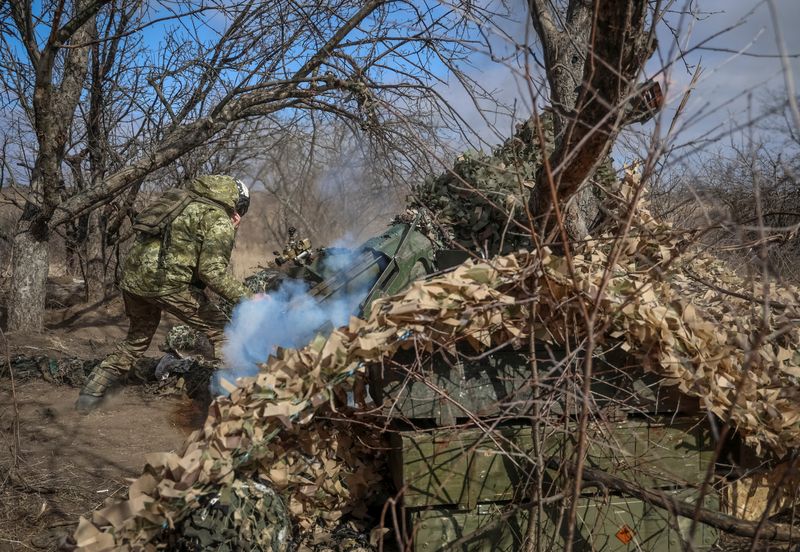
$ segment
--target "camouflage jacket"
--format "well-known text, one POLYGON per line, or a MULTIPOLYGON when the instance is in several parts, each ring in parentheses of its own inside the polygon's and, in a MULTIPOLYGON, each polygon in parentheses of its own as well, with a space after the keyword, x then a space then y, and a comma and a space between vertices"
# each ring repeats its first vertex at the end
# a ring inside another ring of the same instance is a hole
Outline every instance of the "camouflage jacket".
POLYGON ((249 291, 239 282, 232 278, 227 271, 234 242, 235 230, 231 221, 231 216, 238 194, 236 184, 229 176, 200 176, 189 185, 189 189, 212 202, 192 201, 172 222, 170 228, 163 237, 150 237, 140 234, 128 255, 124 265, 120 288, 137 295, 150 297, 166 295, 186 290, 191 286, 203 288, 207 287, 228 301, 235 303, 243 297, 249 295, 249 291))

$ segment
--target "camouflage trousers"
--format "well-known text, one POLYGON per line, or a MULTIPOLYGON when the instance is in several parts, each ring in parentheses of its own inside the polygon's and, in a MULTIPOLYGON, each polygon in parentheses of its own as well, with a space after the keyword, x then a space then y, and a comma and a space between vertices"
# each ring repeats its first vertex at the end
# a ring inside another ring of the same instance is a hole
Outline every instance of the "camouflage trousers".
POLYGON ((224 328, 228 321, 228 316, 201 291, 191 288, 185 291, 157 297, 144 297, 123 291, 126 314, 129 320, 129 329, 126 337, 116 348, 98 367, 118 373, 128 372, 137 360, 146 352, 159 325, 162 312, 168 312, 193 328, 205 333, 214 348, 214 356, 218 357, 224 334, 224 328))

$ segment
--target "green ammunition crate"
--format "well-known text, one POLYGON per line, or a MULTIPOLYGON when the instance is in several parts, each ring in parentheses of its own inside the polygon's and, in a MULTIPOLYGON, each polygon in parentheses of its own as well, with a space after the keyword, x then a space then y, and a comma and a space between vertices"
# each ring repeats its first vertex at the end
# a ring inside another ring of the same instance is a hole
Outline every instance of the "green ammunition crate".
POLYGON ((589 425, 587 466, 601 469, 619 477, 646 487, 698 486, 706 480, 709 466, 714 457, 715 444, 705 417, 690 417, 680 418, 654 417, 649 421, 629 420, 601 425, 589 425))
MULTIPOLYGON (((427 432, 402 431, 391 434, 390 466, 396 487, 402 490, 405 507, 449 506, 471 509, 482 503, 523 499, 532 469, 530 455, 533 445, 531 426, 515 425, 503 427, 487 432, 481 429, 438 429, 427 432)), ((587 466, 597 468, 646 487, 673 487, 700 484, 706 476, 708 465, 713 456, 714 445, 708 431, 695 418, 673 420, 671 425, 637 421, 630 421, 590 426, 588 436, 587 466)), ((544 452, 545 458, 561 458, 574 451, 573 435, 560 431, 545 438, 544 452)))
MULTIPOLYGON (((599 498, 580 498, 577 514, 577 524, 573 551, 582 552, 681 552, 687 548, 692 522, 688 519, 670 517, 666 511, 646 504, 639 500, 619 497, 599 498)), ((447 550, 462 552, 510 552, 522 549, 528 526, 528 512, 520 509, 510 510, 508 506, 484 505, 469 511, 458 511, 443 509, 427 509, 413 512, 409 515, 413 534, 413 551, 420 552, 447 550)), ((566 528, 558 527, 559 507, 548 506, 541 524, 541 539, 537 551, 562 550, 566 536, 566 528)), ((690 549, 699 552, 708 550, 717 542, 718 530, 698 523, 690 549)), ((676 497, 691 502, 694 490, 673 491, 676 497)), ((715 496, 707 496, 705 502, 706 507, 717 508, 718 502, 715 496)))
POLYGON ((394 433, 390 440, 392 447, 389 459, 393 477, 398 489, 403 489, 403 500, 406 508, 439 505, 460 507, 464 509, 472 509, 480 502, 488 502, 501 500, 524 499, 526 483, 531 470, 526 458, 532 446, 530 427, 511 427, 497 430, 487 436, 480 430, 438 430, 430 433, 416 432, 406 432, 394 433))
MULTIPOLYGON (((453 425, 457 420, 474 417, 513 416, 528 416, 533 406, 530 357, 526 352, 500 351, 476 361, 448 358, 441 354, 433 355, 425 360, 418 373, 410 374, 377 364, 371 368, 370 388, 376 403, 384 405, 384 412, 388 417, 415 420, 431 420, 439 426, 453 425)), ((645 372, 639 367, 624 365, 624 359, 610 353, 605 359, 596 359, 591 388, 594 402, 601 408, 610 406, 619 411, 643 413, 657 415, 694 414, 699 411, 698 400, 682 396, 674 386, 665 385, 661 378, 645 372)), ((541 348, 536 351, 537 363, 543 372, 554 369, 558 363, 563 361, 563 351, 552 351, 541 348)), ((550 414, 559 415, 563 413, 563 405, 556 402, 548 406, 550 414)), ((543 380, 545 387, 551 383, 543 380)))

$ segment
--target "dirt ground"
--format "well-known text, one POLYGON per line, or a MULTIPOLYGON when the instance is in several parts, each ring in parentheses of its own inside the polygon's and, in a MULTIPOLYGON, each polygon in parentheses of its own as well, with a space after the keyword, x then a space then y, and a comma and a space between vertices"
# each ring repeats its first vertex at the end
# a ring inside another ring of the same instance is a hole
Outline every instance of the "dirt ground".
MULTIPOLYGON (((54 550, 59 538, 75 528, 79 516, 88 514, 108 498, 126 490, 126 479, 140 474, 147 453, 177 449, 187 434, 201 423, 202 418, 189 400, 157 396, 139 387, 128 387, 110 399, 103 409, 82 417, 72 408, 79 389, 38 380, 18 382, 14 393, 5 366, 0 381, 0 552, 22 550, 54 550)), ((126 324, 119 299, 100 305, 84 306, 49 312, 48 330, 42 335, 7 335, 9 354, 46 354, 53 357, 76 356, 83 358, 101 358, 124 335, 126 324)), ((149 354, 158 356, 157 344, 174 321, 164 320, 149 354)), ((0 354, 5 355, 4 344, 0 338, 0 354)))

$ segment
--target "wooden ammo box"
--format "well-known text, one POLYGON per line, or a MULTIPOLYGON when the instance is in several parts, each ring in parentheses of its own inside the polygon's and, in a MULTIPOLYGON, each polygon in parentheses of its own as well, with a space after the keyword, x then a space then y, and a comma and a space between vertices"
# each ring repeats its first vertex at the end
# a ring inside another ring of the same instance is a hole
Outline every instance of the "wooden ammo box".
MULTIPOLYGON (((456 362, 451 358, 435 357, 428 359, 423 370, 412 374, 377 368, 373 370, 371 386, 375 398, 393 421, 390 458, 392 475, 411 524, 414 550, 518 550, 527 530, 527 512, 516 505, 527 498, 532 475, 531 452, 533 447, 532 428, 524 417, 529 416, 533 405, 530 383, 531 364, 527 354, 503 350, 476 361, 456 362)), ((632 367, 621 370, 604 361, 597 362, 592 390, 598 408, 610 407, 603 417, 618 420, 590 424, 586 464, 649 488, 660 488, 689 500, 705 477, 715 448, 694 401, 683 398, 656 378, 632 367)), ((587 493, 579 505, 575 550, 628 551, 682 551, 691 521, 671 519, 667 512, 634 499, 616 496, 599 497, 587 493)), ((566 458, 574 451, 575 423, 561 421, 542 436, 545 458, 566 458)), ((563 543, 558 501, 547 508, 547 521, 540 521, 541 550, 558 549, 563 543)), ((544 349, 535 352, 541 372, 557 376, 564 355, 544 349)), ((713 529, 699 525, 692 540, 693 550, 707 550, 718 537, 713 529)), ((549 405, 550 412, 563 421, 566 405, 549 405)), ((706 505, 716 507, 716 496, 708 496, 706 505)), ((548 472, 549 485, 558 475, 548 472)))
MULTIPOLYGON (((429 420, 439 426, 451 425, 459 420, 477 417, 528 415, 532 408, 531 365, 528 353, 501 350, 476 361, 466 362, 437 355, 428 358, 422 370, 409 373, 378 367, 372 369, 372 393, 377 403, 384 403, 384 413, 392 418, 416 421, 429 420)), ((699 400, 681 395, 674 387, 661 385, 662 379, 637 367, 624 365, 624 356, 608 354, 605 359, 596 358, 591 387, 594 403, 652 415, 698 414, 699 400)), ((541 347, 535 351, 540 373, 551 373, 541 381, 543 386, 560 377, 561 367, 565 361, 563 351, 541 347)), ((547 406, 552 414, 563 414, 563 405, 557 403, 547 406)))
MULTIPOLYGON (((709 550, 717 540, 717 532, 701 524, 696 528, 694 538, 690 540, 691 520, 681 518, 671 519, 664 510, 648 505, 639 500, 613 496, 607 499, 581 498, 577 513, 578 524, 573 549, 577 552, 617 552, 640 551, 682 552, 687 549, 686 542, 691 541, 691 550, 709 550)), ((469 511, 438 509, 424 509, 411 512, 410 518, 414 528, 414 550, 429 552, 444 549, 475 552, 482 551, 516 551, 522 548, 528 527, 528 511, 509 505, 485 504, 469 511)), ((558 525, 559 509, 550 507, 545 510, 545 518, 541 528, 540 550, 560 550, 564 547, 565 530, 558 525)), ((670 491, 682 500, 691 500, 691 495, 684 491, 670 491)), ((718 507, 718 502, 710 495, 704 505, 708 507, 718 507)))

